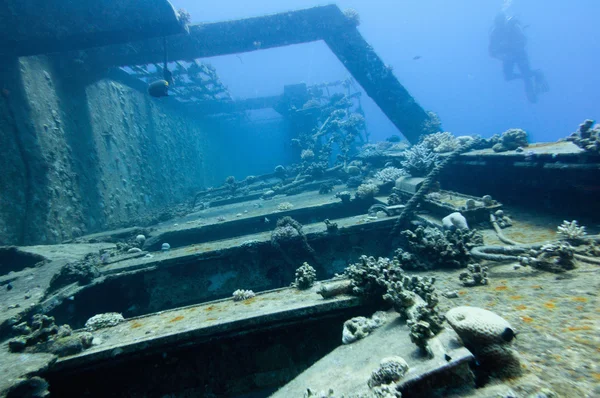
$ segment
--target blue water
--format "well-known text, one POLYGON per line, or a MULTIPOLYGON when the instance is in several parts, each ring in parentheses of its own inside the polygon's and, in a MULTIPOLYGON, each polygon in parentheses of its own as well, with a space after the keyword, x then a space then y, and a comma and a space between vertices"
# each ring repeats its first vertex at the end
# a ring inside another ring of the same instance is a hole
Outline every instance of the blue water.
MULTIPOLYGON (((532 141, 554 141, 573 132, 585 118, 598 118, 600 98, 600 75, 597 71, 600 52, 596 20, 600 10, 600 2, 593 0, 580 0, 573 2, 554 0, 535 1, 469 0, 452 1, 446 0, 341 0, 336 3, 341 9, 355 8, 361 16, 359 30, 386 63, 394 68, 395 75, 425 109, 435 111, 442 120, 444 129, 457 135, 474 134, 489 136, 512 127, 524 128, 532 141), (503 9, 521 20, 528 38, 527 48, 532 67, 542 69, 549 83, 550 91, 542 95, 535 105, 527 101, 521 80, 506 82, 502 76, 501 63, 488 55, 488 39, 495 15, 503 9)), ((350 75, 323 42, 301 45, 209 59, 236 98, 281 94, 283 85, 301 82, 311 84, 342 79, 350 75)), ((195 0, 171 0, 176 8, 184 8, 191 14, 192 23, 222 21, 328 4, 309 0, 223 0, 216 2, 202 2, 195 0)), ((383 139, 398 132, 371 100, 364 103, 368 127, 374 140, 383 139)))

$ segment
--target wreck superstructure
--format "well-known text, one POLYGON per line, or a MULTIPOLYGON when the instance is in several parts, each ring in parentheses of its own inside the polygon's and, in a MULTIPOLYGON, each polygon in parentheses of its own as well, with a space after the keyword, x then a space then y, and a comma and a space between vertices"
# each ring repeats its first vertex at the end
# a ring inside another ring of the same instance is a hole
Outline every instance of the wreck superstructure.
MULTIPOLYGON (((543 362, 527 367, 546 347, 536 339, 535 328, 558 328, 552 337, 581 355, 581 366, 591 366, 594 357, 584 355, 595 339, 589 336, 595 314, 594 278, 598 261, 596 231, 600 158, 590 145, 597 132, 586 121, 570 139, 555 143, 528 143, 519 130, 488 139, 457 137, 440 132, 439 120, 419 106, 357 30, 355 15, 333 5, 233 21, 188 26, 168 2, 157 1, 165 12, 125 38, 109 29, 103 35, 74 24, 72 35, 54 35, 49 25, 46 41, 27 32, 1 47, 11 59, 2 111, 3 140, 16 162, 3 178, 2 238, 8 245, 0 248, 0 337, 2 341, 0 393, 13 398, 27 389, 42 397, 48 390, 57 396, 237 396, 249 394, 278 397, 385 393, 409 397, 440 393, 471 394, 494 377, 497 382, 483 388, 481 394, 549 389, 555 364, 543 362), (360 92, 346 80, 315 85, 289 84, 277 96, 234 100, 214 69, 202 58, 316 41, 322 39, 412 146, 395 139, 381 143, 369 143, 360 109, 360 92), (232 120, 250 125, 243 112, 273 108, 283 119, 272 126, 271 146, 293 141, 272 171, 237 179, 213 174, 222 147, 210 128, 232 120), (169 101, 149 102, 146 85, 162 72, 166 35, 174 85, 169 101), (574 304, 582 317, 560 326, 574 304), (586 223, 587 231, 573 221, 560 224, 564 217, 586 223)), ((114 10, 113 23, 126 24, 131 1, 114 10)), ((575 394, 585 387, 573 386, 563 390, 575 394)))

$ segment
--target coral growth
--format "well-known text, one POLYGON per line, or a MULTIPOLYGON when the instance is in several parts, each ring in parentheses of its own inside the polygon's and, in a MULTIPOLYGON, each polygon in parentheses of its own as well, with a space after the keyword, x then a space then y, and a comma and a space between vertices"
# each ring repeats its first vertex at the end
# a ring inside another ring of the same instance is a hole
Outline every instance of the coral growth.
POLYGON ((361 316, 352 318, 344 323, 343 327, 342 340, 343 344, 350 344, 356 341, 364 338, 369 335, 372 331, 381 326, 385 323, 386 317, 384 312, 377 312, 370 318, 363 317, 361 316))
POLYGON ((439 159, 437 154, 423 144, 413 145, 409 150, 404 152, 405 158, 401 163, 402 167, 413 177, 422 177, 428 174, 438 163, 439 159))
POLYGON ((191 16, 189 12, 186 10, 182 8, 181 8, 177 10, 177 16, 179 20, 179 21, 182 25, 186 25, 190 24, 191 20, 191 16))
POLYGON ((275 230, 271 233, 271 239, 272 243, 277 244, 282 241, 287 241, 300 236, 298 230, 291 225, 285 225, 281 226, 277 226, 275 230))
POLYGON ((312 149, 306 149, 301 152, 301 160, 306 161, 310 161, 314 159, 315 155, 312 149))
POLYGON ((510 343, 516 335, 515 329, 504 319, 491 311, 476 307, 463 306, 453 308, 446 313, 446 318, 451 327, 455 330, 467 347, 471 346, 477 349, 492 344, 503 344, 510 343))
POLYGON ((353 176, 349 178, 348 179, 346 182, 346 186, 349 188, 355 188, 359 186, 363 183, 364 179, 362 176, 358 175, 359 176, 353 176))
POLYGON ((324 222, 326 226, 327 232, 333 234, 333 233, 337 233, 339 230, 338 224, 329 220, 330 219, 325 219, 324 222))
POLYGON ((346 173, 351 176, 356 176, 361 174, 361 170, 359 166, 351 164, 345 169, 345 171, 346 173))
POLYGON ((387 290, 383 297, 387 302, 391 303, 396 311, 402 314, 411 306, 415 303, 415 299, 409 292, 418 295, 425 303, 428 307, 433 308, 437 306, 439 299, 434 286, 435 278, 430 278, 413 275, 413 277, 402 273, 401 277, 387 283, 387 290))
POLYGON ((36 314, 29 323, 23 322, 17 325, 13 326, 13 331, 21 335, 9 341, 8 345, 10 352, 45 352, 52 353, 60 357, 78 353, 91 346, 92 339, 92 335, 87 332, 73 334, 71 328, 67 325, 56 326, 54 318, 46 315, 36 314))
POLYGON ((282 176, 286 174, 286 170, 284 166, 280 165, 278 165, 274 168, 274 172, 277 176, 278 175, 282 176))
POLYGON ((521 374, 521 368, 517 354, 509 347, 509 343, 513 340, 516 335, 514 328, 504 319, 491 311, 476 307, 463 306, 453 308, 446 313, 446 318, 451 327, 455 330, 467 348, 477 357, 482 371, 502 377, 512 377, 521 374))
POLYGON ((584 226, 579 226, 577 220, 570 221, 564 220, 562 224, 557 227, 557 233, 561 238, 573 241, 579 240, 587 234, 584 226))
POLYGON ((396 281, 401 281, 404 273, 400 263, 397 259, 392 260, 381 257, 377 259, 363 255, 360 258, 360 262, 348 266, 344 272, 344 275, 351 280, 352 291, 354 295, 363 296, 369 298, 381 298, 387 291, 390 283, 396 281))
POLYGON ((360 159, 367 161, 378 158, 384 156, 384 150, 376 145, 374 144, 366 144, 361 147, 359 154, 356 156, 360 159))
POLYGON ((376 260, 372 257, 361 256, 361 262, 350 266, 345 270, 345 275, 350 278, 353 293, 374 299, 380 297, 393 306, 396 311, 409 320, 413 340, 420 348, 426 348, 427 340, 442 330, 443 316, 438 313, 437 306, 439 300, 434 287, 435 279, 407 275, 403 272, 398 259, 390 260, 386 258, 380 258, 376 260), (422 299, 421 304, 414 306, 418 302, 418 298, 422 299))
POLYGON ((482 200, 483 204, 485 207, 489 207, 495 205, 497 202, 489 195, 484 195, 483 197, 482 195, 482 200))
POLYGON ((305 398, 345 398, 344 395, 338 396, 336 396, 334 390, 330 388, 326 391, 328 392, 323 391, 319 391, 319 392, 313 390, 309 388, 308 387, 303 396, 305 398))
POLYGON ((348 204, 346 203, 350 203, 352 195, 351 194, 349 191, 343 191, 336 193, 335 197, 339 199, 343 202, 342 203, 348 204))
POLYGON ((448 132, 438 132, 436 133, 430 134, 423 137, 421 141, 422 145, 436 153, 442 153, 451 152, 457 149, 460 145, 459 141, 452 133, 448 132))
POLYGON ((392 357, 388 357, 381 360, 379 368, 372 372, 371 376, 367 383, 370 389, 377 386, 393 384, 400 380, 405 375, 409 368, 409 366, 403 358, 398 356, 394 356, 392 357))
POLYGON ((378 193, 379 189, 377 185, 372 182, 368 182, 360 185, 357 190, 355 195, 357 199, 361 199, 364 200, 372 198, 378 193))
POLYGON ((520 257, 520 261, 522 265, 529 266, 552 272, 558 273, 573 269, 576 267, 573 247, 567 242, 562 241, 557 243, 552 243, 544 245, 538 250, 533 249, 529 252, 529 256, 520 257))
POLYGON ((327 194, 332 192, 335 186, 336 185, 332 182, 328 181, 321 184, 319 188, 319 194, 327 194))
POLYGON ((578 130, 566 139, 575 143, 579 147, 585 150, 586 152, 596 154, 596 155, 600 154, 600 124, 596 124, 594 127, 594 120, 587 119, 579 126, 578 130))
POLYGON ((427 134, 432 134, 441 131, 441 121, 438 115, 435 112, 429 111, 427 112, 428 118, 422 123, 421 130, 427 134))
POLYGON ((396 253, 399 258, 406 257, 411 261, 402 261, 408 267, 418 269, 451 268, 457 268, 466 266, 470 259, 470 252, 472 248, 483 244, 483 238, 481 234, 475 230, 467 230, 461 229, 441 231, 437 228, 419 226, 414 231, 408 230, 403 231, 402 234, 405 239, 404 248, 407 252, 402 249, 398 249, 396 253))
POLYGON ((233 292, 232 297, 233 297, 233 301, 242 301, 255 297, 255 293, 251 290, 238 289, 233 292))
POLYGON ((353 292, 370 297, 375 297, 383 292, 382 298, 393 306, 395 310, 408 320, 408 324, 411 328, 411 339, 419 348, 426 349, 428 339, 436 335, 442 328, 443 316, 438 313, 437 306, 439 299, 433 286, 435 279, 416 276, 409 276, 403 273, 397 260, 391 260, 384 258, 375 259, 363 256, 361 264, 356 264, 349 267, 346 272, 351 277, 353 292), (422 304, 415 306, 417 296, 423 300, 422 304))
MULTIPOLYGON (((52 292, 62 287, 73 283, 77 283, 81 286, 89 284, 92 280, 101 274, 95 264, 98 264, 101 260, 96 254, 88 254, 83 260, 66 264, 62 268, 59 273, 53 276, 50 282, 47 292, 52 292)), ((107 254, 107 260, 109 255, 107 254)))
POLYGON ((523 130, 514 128, 506 131, 502 133, 501 137, 492 137, 492 141, 496 140, 498 142, 493 145, 492 149, 496 152, 503 152, 513 150, 520 148, 527 147, 528 145, 527 133, 523 130))
POLYGON ((414 321, 410 320, 408 323, 410 327, 410 338, 413 343, 422 350, 426 350, 427 346, 427 342, 431 337, 435 336, 428 322, 420 320, 421 321, 414 321))
POLYGON ((372 395, 363 395, 356 398, 402 398, 402 394, 397 388, 395 382, 390 384, 383 384, 379 386, 374 387, 371 389, 372 395))
POLYGON ((134 242, 136 246, 141 247, 142 247, 146 240, 146 239, 145 235, 141 234, 138 234, 135 238, 134 242))
POLYGON ((393 192, 388 196, 387 201, 387 205, 389 206, 393 206, 397 205, 402 204, 402 200, 399 195, 395 192, 393 192))
POLYGON ((430 338, 433 337, 443 329, 444 316, 440 314, 435 306, 423 305, 419 305, 413 312, 411 319, 406 322, 410 328, 410 337, 412 342, 423 351, 427 351, 427 343, 430 338))
POLYGON ((394 167, 387 167, 375 173, 374 178, 381 181, 385 183, 390 182, 395 182, 399 178, 408 174, 406 172, 405 170, 394 167))
POLYGON ((279 204, 278 203, 277 210, 280 211, 284 211, 291 210, 294 206, 292 203, 288 202, 283 202, 279 204))
POLYGON ((359 12, 354 9, 350 8, 343 10, 344 17, 354 26, 359 26, 360 24, 360 17, 359 12))
POLYGON ((86 329, 90 331, 94 331, 100 329, 115 326, 120 323, 124 321, 124 317, 119 313, 111 312, 109 313, 98 314, 88 319, 85 324, 86 329))
POLYGON ((488 280, 488 274, 487 276, 488 267, 477 264, 469 264, 466 271, 460 273, 459 278, 464 287, 471 287, 481 285, 487 285, 489 281, 488 280))
POLYGON ((303 110, 314 109, 319 108, 321 107, 321 103, 318 100, 314 99, 310 99, 304 103, 302 107, 303 110))
POLYGON ((286 260, 287 263, 291 265, 294 263, 291 257, 287 254, 282 246, 282 243, 286 243, 290 241, 294 241, 296 238, 300 238, 300 242, 303 248, 313 256, 314 261, 318 262, 317 255, 313 248, 309 244, 306 236, 302 231, 302 224, 288 216, 278 219, 276 227, 271 234, 271 242, 274 247, 279 250, 286 260))
POLYGON ((272 231, 271 236, 271 241, 274 245, 278 245, 282 242, 288 241, 301 236, 302 225, 291 217, 287 216, 279 219, 277 222, 276 228, 272 231))
POLYGON ((330 114, 317 133, 312 136, 309 140, 314 144, 321 137, 326 138, 325 143, 319 146, 320 151, 317 157, 326 164, 333 152, 335 143, 338 148, 338 153, 336 159, 336 163, 346 166, 350 159, 350 152, 356 150, 357 140, 365 141, 360 134, 365 130, 365 118, 359 113, 349 111, 348 108, 352 106, 352 102, 345 95, 340 98, 334 95, 331 100, 330 114))
POLYGON ((316 280, 316 270, 306 262, 304 262, 303 265, 296 269, 295 274, 295 280, 292 285, 293 286, 301 290, 308 289, 313 286, 313 285, 316 280))

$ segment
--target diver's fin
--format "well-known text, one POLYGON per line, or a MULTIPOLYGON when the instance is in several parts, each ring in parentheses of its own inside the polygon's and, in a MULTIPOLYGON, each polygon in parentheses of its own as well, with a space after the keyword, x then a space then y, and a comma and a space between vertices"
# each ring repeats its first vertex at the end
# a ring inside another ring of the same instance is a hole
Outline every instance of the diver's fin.
POLYGON ((540 69, 538 69, 533 72, 534 83, 534 87, 537 94, 549 92, 549 86, 544 74, 543 73, 540 69))

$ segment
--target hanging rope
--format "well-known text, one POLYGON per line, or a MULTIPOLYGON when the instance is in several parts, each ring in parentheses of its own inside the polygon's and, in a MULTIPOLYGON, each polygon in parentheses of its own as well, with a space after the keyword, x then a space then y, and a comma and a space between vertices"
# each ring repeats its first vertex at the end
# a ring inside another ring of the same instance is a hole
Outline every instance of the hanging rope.
POLYGON ((481 140, 480 138, 474 138, 457 149, 434 167, 427 176, 419 189, 411 198, 407 203, 399 217, 398 217, 390 234, 392 238, 398 235, 400 230, 414 214, 418 205, 436 182, 442 170, 459 156, 479 144, 481 140))
MULTIPOLYGON (((510 246, 501 246, 495 245, 479 246, 472 249, 470 253, 472 257, 480 260, 499 261, 519 261, 521 256, 526 254, 531 250, 538 250, 543 246, 549 244, 554 244, 561 241, 550 241, 527 244, 520 243, 510 239, 505 236, 497 222, 496 217, 490 213, 490 220, 500 241, 510 246)), ((576 253, 573 254, 574 258, 580 261, 597 265, 600 265, 600 259, 576 253)), ((592 235, 582 238, 590 242, 600 242, 600 235, 592 235)))
POLYGON ((171 87, 173 84, 173 80, 172 73, 168 70, 168 65, 167 40, 166 37, 163 37, 163 45, 164 59, 163 72, 163 76, 164 80, 168 82, 171 87))

